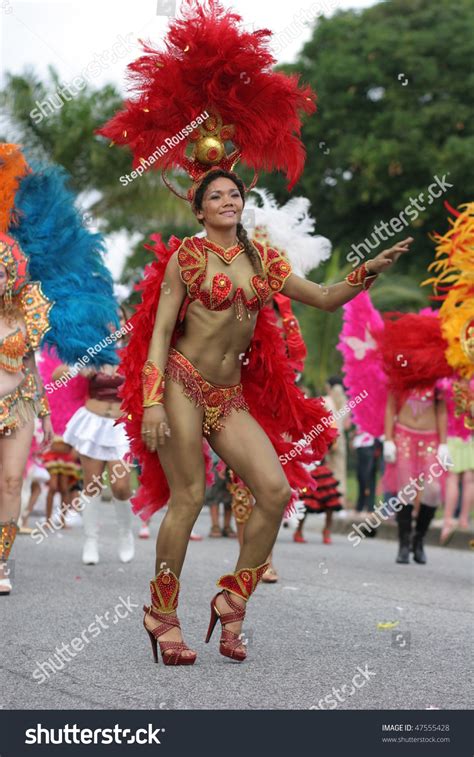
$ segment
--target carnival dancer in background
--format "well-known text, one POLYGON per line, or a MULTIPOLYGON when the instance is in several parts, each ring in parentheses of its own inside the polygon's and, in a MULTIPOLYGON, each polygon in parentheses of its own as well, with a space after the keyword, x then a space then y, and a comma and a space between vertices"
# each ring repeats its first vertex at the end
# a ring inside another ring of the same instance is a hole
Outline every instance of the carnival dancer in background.
MULTIPOLYGON (((64 441, 76 449, 80 457, 83 473, 84 491, 87 497, 83 513, 83 522, 85 538, 82 555, 82 562, 87 565, 96 565, 99 561, 99 536, 101 501, 105 483, 104 475, 107 471, 118 528, 118 553, 120 561, 126 563, 131 561, 135 554, 130 499, 132 495, 130 473, 130 467, 124 460, 129 452, 129 444, 123 423, 115 423, 120 416, 120 401, 118 392, 124 380, 117 372, 117 366, 103 366, 100 371, 87 371, 88 379, 87 395, 84 405, 76 411, 67 424, 64 433, 64 441)), ((120 325, 123 330, 128 319, 126 311, 120 307, 120 325)))
POLYGON ((39 372, 48 394, 51 412, 51 418, 55 434, 50 450, 42 455, 42 461, 50 477, 48 494, 46 504, 46 520, 51 521, 54 495, 59 492, 62 501, 59 510, 59 520, 61 527, 66 526, 66 516, 73 498, 73 492, 82 478, 82 472, 78 455, 71 445, 64 442, 63 435, 67 423, 79 407, 83 404, 87 389, 87 382, 85 378, 79 375, 67 379, 68 366, 64 365, 53 348, 43 347, 39 361, 39 372), (61 381, 62 377, 66 375, 66 381, 61 381))
POLYGON ((211 454, 215 476, 215 481, 213 485, 206 490, 206 503, 209 507, 211 519, 211 528, 209 534, 209 538, 218 538, 222 537, 237 538, 237 534, 233 528, 231 523, 232 513, 231 502, 232 504, 232 497, 228 486, 231 482, 231 471, 219 459, 215 453, 211 449, 211 454), (223 524, 221 529, 219 518, 219 511, 221 504, 224 510, 223 517, 223 524))
POLYGON ((458 209, 452 208, 448 203, 444 203, 453 218, 448 218, 450 227, 444 235, 436 233, 432 237, 436 243, 435 258, 428 269, 433 275, 423 284, 432 285, 434 293, 433 299, 442 303, 439 313, 442 334, 446 343, 445 356, 454 374, 451 380, 443 383, 448 411, 448 446, 453 464, 448 476, 444 520, 440 543, 448 543, 453 531, 452 518, 458 497, 458 483, 462 476, 463 490, 459 523, 461 527, 468 527, 469 511, 474 502, 474 254, 474 202, 461 204, 458 209))
POLYGON ((309 487, 304 487, 300 492, 300 497, 306 508, 306 514, 317 513, 325 513, 325 525, 323 529, 323 543, 328 545, 332 543, 330 534, 331 534, 332 517, 333 512, 342 510, 341 495, 338 486, 338 482, 335 478, 331 469, 327 466, 324 460, 321 463, 312 465, 310 470, 313 481, 313 486, 309 487))
POLYGON ((410 548, 413 550, 415 563, 425 564, 424 539, 437 507, 442 505, 449 454, 446 443, 447 425, 446 404, 435 382, 451 372, 445 359, 439 319, 434 312, 430 314, 408 314, 386 320, 381 345, 389 386, 385 418, 384 460, 386 464, 384 476, 385 490, 401 496, 400 492, 405 491, 408 499, 397 514, 399 533, 399 551, 396 559, 397 563, 409 563, 410 548), (416 522, 412 541, 412 519, 415 512, 416 522))
MULTIPOLYGON (((333 419, 338 432, 338 437, 331 446, 325 459, 326 464, 332 472, 338 483, 342 507, 346 507, 347 487, 347 444, 345 432, 351 427, 351 418, 349 413, 343 414, 339 413, 346 404, 347 400, 344 389, 342 379, 337 376, 331 376, 326 383, 326 393, 323 399, 333 419)), ((328 538, 330 539, 329 532, 328 530, 328 538)))
MULTIPOLYGON (((103 264, 97 238, 84 229, 71 192, 65 188, 66 174, 53 166, 29 165, 18 145, 0 144, 0 184, 2 195, 0 214, 0 486, 0 593, 11 593, 11 581, 5 576, 6 566, 18 528, 22 479, 32 440, 35 414, 42 420, 44 447, 51 443, 53 435, 49 406, 36 366, 34 352, 42 343, 55 346, 62 361, 73 363, 104 335, 103 327, 110 321, 111 278, 103 264)), ((106 360, 111 349, 106 349, 104 355, 106 360)), ((112 349, 111 360, 117 361, 112 349)))
POLYGON ((447 445, 453 465, 447 474, 444 516, 440 539, 442 545, 448 544, 455 530, 453 519, 459 497, 460 483, 462 487, 461 503, 458 526, 462 529, 468 529, 470 512, 474 504, 474 377, 470 380, 459 377, 455 379, 445 379, 441 385, 448 413, 447 445))
POLYGON ((12 238, 0 232, 0 511, 0 594, 10 594, 11 588, 7 563, 18 528, 17 522, 20 514, 22 481, 33 436, 35 416, 41 417, 45 447, 52 443, 53 435, 49 408, 41 381, 37 371, 34 352, 48 327, 48 316, 51 305, 41 294, 38 282, 29 282, 27 276, 27 261, 21 250, 12 238), (35 307, 30 306, 35 301, 35 307))
POLYGON ((314 110, 314 95, 308 87, 299 89, 296 78, 272 72, 266 31, 248 32, 239 28, 240 17, 225 11, 216 1, 202 6, 185 2, 183 19, 172 19, 164 53, 146 47, 144 55, 130 66, 136 80, 138 95, 100 131, 119 145, 131 145, 136 166, 188 118, 192 129, 193 157, 187 157, 185 139, 152 163, 161 170, 180 164, 195 182, 187 196, 197 219, 204 227, 208 237, 172 240, 167 254, 157 241, 161 260, 146 273, 143 301, 132 320, 135 328, 121 365, 125 375, 123 410, 133 451, 142 465, 141 485, 134 502, 144 518, 170 499, 157 539, 156 576, 151 582, 152 605, 145 608, 144 626, 151 639, 155 662, 158 642, 165 664, 194 664, 197 655, 182 640, 177 614, 179 579, 192 527, 203 505, 206 478, 201 439, 206 436, 215 452, 247 485, 257 500, 244 531, 244 540, 234 572, 221 576, 217 583, 220 590, 212 599, 208 641, 218 620, 222 623, 220 654, 243 662, 247 652, 240 636, 246 603, 260 580, 294 488, 301 488, 309 478, 302 465, 322 458, 336 432, 326 428, 299 457, 289 457, 284 467, 279 460, 326 412, 320 399, 306 399, 297 388, 272 316, 264 307, 277 292, 311 306, 333 311, 364 289, 409 248, 409 238, 359 267, 342 282, 326 288, 293 274, 287 256, 270 246, 250 242, 240 220, 246 197, 243 181, 231 170, 239 157, 253 168, 284 169, 292 186, 303 168, 304 152, 298 137, 300 112, 314 110), (231 155, 226 153, 225 142, 231 140, 237 147, 231 155), (203 122, 196 119, 205 106, 211 111, 203 122), (248 71, 248 84, 242 87, 242 67, 248 71), (249 365, 242 366, 242 353, 249 354, 249 365), (142 372, 143 404, 138 399, 142 372))

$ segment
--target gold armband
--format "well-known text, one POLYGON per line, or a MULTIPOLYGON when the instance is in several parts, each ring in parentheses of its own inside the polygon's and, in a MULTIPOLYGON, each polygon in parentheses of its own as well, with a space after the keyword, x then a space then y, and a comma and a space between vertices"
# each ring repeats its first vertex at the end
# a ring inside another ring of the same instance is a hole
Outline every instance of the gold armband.
POLYGON ((165 384, 164 374, 156 364, 152 360, 147 360, 144 365, 142 371, 143 401, 143 407, 148 407, 156 405, 162 405, 163 403, 165 384))
POLYGON ((345 281, 351 286, 362 286, 364 290, 369 289, 376 279, 378 274, 371 274, 367 268, 366 263, 364 263, 355 269, 349 274, 345 277, 345 281))

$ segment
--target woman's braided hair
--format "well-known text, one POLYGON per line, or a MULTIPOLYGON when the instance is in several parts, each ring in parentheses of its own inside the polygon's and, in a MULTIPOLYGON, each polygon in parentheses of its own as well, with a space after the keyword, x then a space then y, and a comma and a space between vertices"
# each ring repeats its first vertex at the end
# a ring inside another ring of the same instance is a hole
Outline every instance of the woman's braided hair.
MULTIPOLYGON (((209 184, 218 178, 226 178, 231 180, 236 185, 245 206, 245 188, 241 179, 233 172, 227 171, 223 169, 218 169, 208 172, 196 190, 193 201, 193 211, 201 211, 204 194, 209 184)), ((263 269, 261 258, 257 250, 249 238, 246 230, 240 221, 237 225, 237 238, 242 245, 256 272, 261 273, 263 269)), ((201 224, 203 224, 202 220, 198 219, 201 224)))

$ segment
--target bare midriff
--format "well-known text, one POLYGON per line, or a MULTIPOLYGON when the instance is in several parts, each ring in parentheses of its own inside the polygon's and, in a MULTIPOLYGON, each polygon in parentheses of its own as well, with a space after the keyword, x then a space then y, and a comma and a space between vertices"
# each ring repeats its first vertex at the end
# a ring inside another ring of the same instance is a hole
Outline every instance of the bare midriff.
POLYGON ((259 311, 250 312, 245 308, 242 320, 237 319, 234 307, 219 311, 208 311, 200 301, 192 301, 188 307, 183 326, 184 332, 175 343, 174 347, 189 360, 205 379, 214 384, 227 385, 239 384, 241 377, 241 370, 248 357, 245 353, 250 344, 259 311))
POLYGON ((121 416, 120 402, 112 402, 88 398, 85 405, 87 410, 103 417, 117 418, 121 416))
POLYGON ((437 426, 436 411, 436 406, 434 402, 428 404, 421 413, 414 414, 409 404, 406 401, 398 413, 396 420, 401 424, 409 427, 415 430, 424 431, 436 430, 437 426))

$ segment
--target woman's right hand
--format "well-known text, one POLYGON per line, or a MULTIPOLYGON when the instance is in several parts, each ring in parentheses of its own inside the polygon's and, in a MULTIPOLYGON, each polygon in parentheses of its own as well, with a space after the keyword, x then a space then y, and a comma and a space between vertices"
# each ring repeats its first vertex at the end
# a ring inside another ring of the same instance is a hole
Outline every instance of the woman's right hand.
POLYGON ((142 438, 147 448, 151 451, 157 451, 158 446, 164 446, 166 436, 170 436, 170 430, 166 412, 163 405, 154 405, 144 409, 141 430, 142 438))

